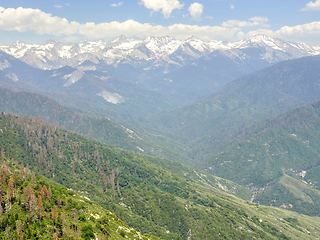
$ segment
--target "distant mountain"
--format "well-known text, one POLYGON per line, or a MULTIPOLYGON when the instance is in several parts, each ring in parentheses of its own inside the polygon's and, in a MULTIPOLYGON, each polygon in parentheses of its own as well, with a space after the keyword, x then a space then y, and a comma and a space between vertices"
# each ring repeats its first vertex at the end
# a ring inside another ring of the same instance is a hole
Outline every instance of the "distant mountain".
POLYGON ((135 38, 126 38, 122 36, 109 43, 103 40, 93 41, 83 41, 73 44, 65 44, 50 40, 42 44, 28 44, 18 41, 11 45, 0 44, 0 49, 30 65, 42 69, 55 69, 67 66, 77 69, 81 72, 89 70, 97 70, 107 72, 109 76, 115 77, 122 80, 136 84, 143 88, 163 93, 169 93, 185 103, 194 100, 219 89, 239 76, 270 66, 275 63, 286 60, 320 54, 320 48, 303 43, 293 43, 271 38, 264 35, 257 36, 234 43, 214 40, 206 42, 194 37, 184 40, 176 40, 170 37, 147 37, 143 39, 135 38))
POLYGON ((161 157, 176 159, 184 158, 186 163, 188 161, 182 154, 172 150, 172 141, 170 148, 167 143, 166 145, 164 140, 159 140, 145 130, 128 124, 125 124, 105 116, 84 111, 74 108, 67 107, 41 94, 26 92, 22 91, 16 92, 0 87, 0 111, 5 112, 9 112, 21 115, 26 115, 43 119, 52 124, 60 126, 69 131, 73 131, 98 140, 111 146, 133 151, 161 157))
POLYGON ((228 138, 235 132, 256 122, 279 115, 304 104, 320 99, 320 72, 319 68, 320 62, 320 56, 315 56, 292 60, 288 60, 254 73, 243 76, 235 80, 217 92, 201 100, 181 108, 176 109, 162 114, 153 119, 158 125, 165 126, 172 138, 179 139, 189 147, 188 151, 193 158, 200 163, 205 160, 207 160, 207 156, 221 150, 226 146, 228 138))
POLYGON ((165 81, 159 81, 157 88, 159 91, 172 94, 177 92, 184 96, 187 99, 195 99, 202 97, 220 89, 224 86, 238 77, 270 66, 276 62, 284 60, 290 59, 289 55, 277 49, 272 49, 271 47, 249 46, 245 48, 240 48, 217 50, 195 60, 191 63, 165 74, 165 81), (273 53, 268 57, 263 57, 271 51, 273 53))
POLYGON ((0 86, 15 90, 24 90, 44 94, 58 101, 63 104, 85 110, 91 112, 103 114, 109 116, 113 116, 119 119, 132 119, 152 114, 178 105, 179 101, 173 98, 151 90, 147 90, 140 87, 133 83, 127 82, 100 71, 84 70, 75 69, 68 66, 52 70, 43 70, 34 68, 15 58, 5 53, 0 52, 0 57, 4 67, 0 72, 0 86))
POLYGON ((133 131, 113 121, 109 118, 97 115, 95 116, 87 112, 76 109, 66 107, 51 99, 43 95, 25 92, 14 92, 8 89, 0 88, 0 111, 5 112, 11 112, 15 114, 26 115, 41 118, 53 124, 63 127, 68 130, 80 133, 89 137, 93 137, 106 143, 109 145, 119 147, 130 150, 138 150, 138 147, 143 150, 144 146, 143 140, 133 131))
POLYGON ((87 61, 96 64, 102 61, 109 65, 134 62, 138 63, 145 61, 150 63, 154 66, 161 65, 161 61, 167 64, 183 65, 188 62, 188 59, 196 59, 217 50, 224 50, 254 48, 266 48, 266 53, 260 57, 270 62, 276 62, 292 58, 297 58, 308 55, 320 54, 316 47, 303 43, 298 44, 271 38, 264 35, 258 35, 252 38, 233 43, 213 40, 206 42, 194 37, 184 40, 176 40, 168 36, 164 37, 147 37, 143 39, 135 38, 128 38, 121 36, 110 42, 102 40, 94 41, 89 41, 85 40, 74 44, 65 44, 50 39, 42 44, 28 44, 18 41, 11 45, 1 44, 0 49, 1 50, 35 67, 43 69, 48 69, 59 68, 67 65, 73 67, 79 67, 87 61))

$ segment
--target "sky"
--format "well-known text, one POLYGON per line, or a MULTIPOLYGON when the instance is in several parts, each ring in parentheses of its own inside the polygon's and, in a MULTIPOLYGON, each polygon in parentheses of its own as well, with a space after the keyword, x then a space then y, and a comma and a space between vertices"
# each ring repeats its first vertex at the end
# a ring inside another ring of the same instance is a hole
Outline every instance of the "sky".
POLYGON ((65 42, 77 42, 85 39, 90 40, 103 39, 109 41, 121 35, 128 37, 169 36, 182 40, 194 36, 206 41, 211 40, 223 40, 236 41, 259 34, 263 34, 289 41, 298 42, 305 42, 313 45, 320 44, 320 0, 199 0, 195 1, 191 0, 100 0, 89 1, 78 0, 9 0, 0 2, 0 43, 11 44, 18 40, 28 43, 42 43, 49 39, 65 42))

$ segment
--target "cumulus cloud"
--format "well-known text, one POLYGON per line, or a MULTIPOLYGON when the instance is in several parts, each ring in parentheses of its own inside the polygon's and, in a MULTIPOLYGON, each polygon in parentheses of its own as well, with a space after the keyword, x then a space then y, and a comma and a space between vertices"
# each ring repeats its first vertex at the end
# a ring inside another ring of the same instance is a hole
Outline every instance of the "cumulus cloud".
POLYGON ((230 4, 230 9, 234 9, 235 8, 233 4, 230 4))
POLYGON ((277 38, 289 40, 294 41, 305 41, 310 43, 315 44, 319 43, 318 40, 320 37, 320 21, 316 21, 314 22, 300 25, 292 26, 294 27, 286 26, 282 27, 278 30, 277 31, 273 31, 268 29, 261 29, 253 31, 248 32, 245 37, 251 37, 257 34, 263 34, 267 35, 271 37, 277 37, 277 38))
POLYGON ((235 27, 235 26, 239 27, 243 27, 258 26, 271 27, 265 22, 268 22, 268 18, 267 17, 263 17, 255 16, 257 17, 250 18, 249 21, 232 20, 228 20, 228 21, 222 23, 222 26, 225 27, 235 27))
POLYGON ((320 9, 320 0, 315 0, 317 1, 313 2, 312 1, 306 4, 304 8, 301 9, 301 11, 319 11, 320 9))
POLYGON ((199 3, 195 2, 196 3, 191 4, 189 8, 188 9, 189 13, 190 11, 190 15, 191 15, 193 20, 199 21, 201 20, 201 16, 203 12, 203 5, 199 3))
POLYGON ((250 31, 246 34, 245 35, 246 38, 250 38, 256 35, 266 35, 272 37, 276 37, 275 31, 274 33, 272 30, 268 29, 257 29, 259 30, 250 31))
POLYGON ((132 20, 128 20, 122 23, 118 22, 103 23, 97 24, 91 23, 87 23, 81 26, 79 33, 84 36, 91 38, 115 37, 120 35, 133 36, 166 36, 166 35, 173 36, 178 39, 185 39, 193 35, 203 39, 207 39, 207 40, 220 37, 229 38, 231 37, 240 30, 237 28, 227 28, 216 26, 200 26, 194 25, 176 24, 166 27, 159 25, 152 25, 148 23, 143 24, 132 20))
POLYGON ((169 18, 171 14, 174 9, 181 9, 184 5, 185 4, 181 4, 178 0, 141 0, 140 4, 145 6, 147 8, 157 12, 161 10, 161 11, 165 18, 169 18))
POLYGON ((315 35, 320 36, 320 21, 315 21, 315 22, 299 25, 293 27, 285 26, 276 31, 276 34, 280 36, 299 36, 299 37, 315 35))
POLYGON ((240 31, 237 33, 237 40, 240 40, 244 38, 246 34, 244 32, 240 31))
POLYGON ((49 34, 57 36, 66 35, 70 35, 75 34, 80 26, 80 24, 76 22, 70 22, 66 19, 50 15, 52 14, 45 13, 38 9, 24 8, 20 7, 16 9, 12 8, 6 8, 0 7, 0 29, 3 30, 8 31, 29 32, 33 32, 39 34, 49 34))
POLYGON ((64 6, 60 5, 54 5, 55 8, 62 8, 64 6))
POLYGON ((109 6, 113 7, 119 7, 124 4, 122 3, 124 2, 120 2, 118 3, 114 3, 109 6))
POLYGON ((12 8, 6 9, 0 6, 0 30, 8 31, 31 32, 38 34, 47 34, 57 36, 62 36, 66 39, 71 40, 77 37, 83 37, 91 39, 116 37, 120 35, 131 36, 163 36, 168 35, 176 37, 178 39, 184 39, 193 35, 203 39, 224 38, 230 38, 240 30, 239 28, 227 28, 219 26, 200 26, 194 25, 176 24, 169 26, 153 25, 149 23, 142 23, 132 20, 128 20, 124 22, 119 22, 115 21, 107 23, 102 23, 96 24, 93 22, 88 22, 84 24, 81 24, 77 22, 69 22, 67 19, 53 16, 38 9, 24 8, 20 7, 16 9, 12 8))
MULTIPOLYGON (((249 22, 242 23, 236 22, 229 22, 220 26, 202 26, 194 25, 176 24, 169 26, 155 25, 148 23, 142 23, 132 20, 128 20, 124 22, 119 22, 115 21, 111 22, 97 24, 93 22, 89 22, 82 24, 74 21, 70 22, 67 19, 53 16, 38 9, 24 8, 6 8, 0 7, 0 30, 7 31, 29 32, 41 35, 46 34, 61 37, 69 41, 86 38, 90 39, 119 37, 119 35, 145 37, 146 36, 163 36, 167 35, 172 36, 178 39, 185 39, 193 35, 205 40, 215 39, 219 38, 223 39, 242 38, 245 34, 241 28, 250 25, 255 25, 254 22, 267 22, 267 18, 259 17, 251 18, 249 22)), ((265 34, 270 36, 293 41, 304 41, 312 43, 316 43, 320 37, 320 20, 315 22, 294 26, 285 26, 276 31, 268 29, 261 29, 248 32, 245 37, 250 37, 259 34, 265 34)))

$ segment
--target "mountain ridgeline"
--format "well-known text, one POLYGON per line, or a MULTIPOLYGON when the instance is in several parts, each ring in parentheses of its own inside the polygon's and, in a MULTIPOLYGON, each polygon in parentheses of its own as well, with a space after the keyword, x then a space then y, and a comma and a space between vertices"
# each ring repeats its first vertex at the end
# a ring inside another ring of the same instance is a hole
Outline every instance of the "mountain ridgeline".
POLYGON ((178 145, 172 141, 171 147, 168 147, 169 138, 165 138, 161 140, 140 127, 135 126, 122 123, 115 119, 111 119, 102 115, 95 114, 74 108, 67 107, 41 94, 26 92, 16 92, 0 87, 0 111, 31 116, 41 118, 50 123, 64 128, 67 130, 79 133, 91 138, 93 138, 112 146, 128 150, 145 153, 151 155, 173 159, 184 159, 184 162, 192 163, 178 151, 172 150, 172 145, 178 145))
MULTIPOLYGON (((107 99, 125 100, 124 107, 131 115, 142 109, 136 108, 130 112, 135 104, 143 104, 144 115, 153 108, 145 109, 149 104, 156 108, 174 107, 174 104, 183 105, 191 102, 221 88, 237 77, 272 65, 281 61, 319 54, 318 48, 303 43, 299 44, 271 38, 264 35, 258 35, 235 43, 220 41, 213 41, 205 42, 197 38, 192 37, 183 41, 174 39, 170 37, 148 37, 144 39, 120 37, 111 42, 100 41, 84 41, 74 44, 65 44, 54 41, 49 41, 42 44, 28 44, 17 42, 11 45, 0 44, 0 48, 3 52, 1 70, 14 74, 23 82, 27 78, 36 78, 41 75, 40 82, 45 84, 44 77, 58 83, 60 77, 64 87, 71 99, 70 92, 76 88, 86 92, 88 100, 96 102, 89 107, 94 108, 97 101, 91 98, 97 94, 108 95, 107 99), (83 87, 88 80, 84 81, 80 84, 77 80, 88 77, 92 71, 99 74, 103 73, 104 84, 100 84, 99 91, 89 92, 98 80, 90 81, 89 90, 83 87), (24 74, 28 72, 17 68, 7 58, 14 56, 21 60, 20 65, 27 64, 36 68, 37 74, 24 74), (143 94, 139 93, 134 96, 127 92, 134 87, 144 91, 143 94), (70 66, 73 72, 58 69, 70 66), (154 94, 158 101, 151 101, 154 94), (112 85, 107 82, 116 79, 112 85), (148 98, 138 98, 148 94, 148 98), (123 87, 118 87, 121 81, 123 87), (79 87, 71 86, 76 83, 79 87), (39 53, 45 51, 45 55, 39 53), (50 71, 41 71, 39 69, 50 71)), ((96 110, 104 106, 100 104, 96 110)), ((63 103, 70 104, 70 100, 63 103)), ((87 105, 82 102, 83 107, 87 105)))
POLYGON ((285 61, 265 69, 238 78, 227 85, 220 90, 198 101, 186 106, 163 113, 153 119, 159 126, 163 126, 171 137, 185 143, 188 147, 189 156, 195 159, 200 163, 209 159, 208 155, 216 153, 226 147, 232 134, 238 131, 262 120, 277 116, 302 105, 318 100, 320 95, 319 81, 320 77, 319 64, 320 66, 320 56, 315 56, 298 59, 285 61))

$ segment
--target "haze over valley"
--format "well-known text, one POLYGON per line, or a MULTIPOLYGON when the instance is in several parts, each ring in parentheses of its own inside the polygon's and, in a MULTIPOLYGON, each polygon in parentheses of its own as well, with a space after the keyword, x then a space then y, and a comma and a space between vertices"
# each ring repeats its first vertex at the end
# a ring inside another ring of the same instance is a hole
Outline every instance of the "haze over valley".
POLYGON ((320 239, 320 193, 319 167, 320 163, 320 51, 318 14, 320 1, 290 4, 287 8, 261 2, 256 10, 247 2, 242 6, 229 1, 210 1, 199 3, 161 0, 157 6, 150 0, 142 0, 138 3, 85 3, 77 5, 73 2, 53 6, 37 3, 38 8, 16 2, 0 8, 0 41, 0 239, 267 239, 320 239), (274 9, 287 10, 286 18, 293 23, 289 26, 274 9), (255 11, 260 11, 243 21, 233 19, 255 11), (82 11, 84 7, 96 9, 96 17, 82 11), (82 18, 70 14, 70 8, 83 12, 82 18), (274 11, 274 18, 262 17, 274 11), (110 15, 101 13, 102 5, 110 15), (129 12, 121 15, 115 13, 120 10, 129 12), (128 15, 135 19, 119 19, 128 15))

